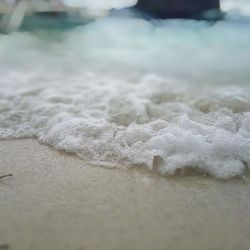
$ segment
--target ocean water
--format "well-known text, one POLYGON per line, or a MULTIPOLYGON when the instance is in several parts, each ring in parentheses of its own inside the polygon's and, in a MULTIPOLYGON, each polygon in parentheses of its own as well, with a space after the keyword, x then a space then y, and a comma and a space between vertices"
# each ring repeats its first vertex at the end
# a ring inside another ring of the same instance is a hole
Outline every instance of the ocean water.
POLYGON ((190 169, 224 179, 244 175, 250 166, 250 19, 247 14, 235 9, 235 4, 226 8, 229 14, 227 19, 216 23, 208 23, 189 20, 152 21, 130 18, 106 17, 71 30, 20 32, 0 36, 0 139, 29 138, 36 138, 41 142, 67 152, 76 154, 91 164, 107 167, 144 167, 168 175, 179 173, 187 173, 190 169))

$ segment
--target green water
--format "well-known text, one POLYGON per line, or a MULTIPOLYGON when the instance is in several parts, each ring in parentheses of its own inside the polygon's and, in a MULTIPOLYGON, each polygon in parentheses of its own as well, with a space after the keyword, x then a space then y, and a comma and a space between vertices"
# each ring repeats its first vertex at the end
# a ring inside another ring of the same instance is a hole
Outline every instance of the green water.
MULTIPOLYGON (((73 28, 86 24, 92 20, 84 18, 83 18, 79 16, 71 16, 63 13, 61 14, 41 14, 29 15, 25 16, 25 17, 19 30, 22 31, 31 31, 44 29, 49 30, 65 30, 73 28)), ((1 20, 1 15, 0 18, 1 20)))

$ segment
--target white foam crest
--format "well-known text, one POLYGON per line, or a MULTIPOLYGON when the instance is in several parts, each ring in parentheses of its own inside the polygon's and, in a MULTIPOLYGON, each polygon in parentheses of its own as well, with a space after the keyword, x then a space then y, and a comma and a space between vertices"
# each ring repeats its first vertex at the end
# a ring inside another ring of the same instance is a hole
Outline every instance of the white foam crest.
POLYGON ((0 138, 11 138, 37 137, 40 141, 51 145, 59 149, 76 154, 94 164, 108 166, 130 166, 139 164, 147 166, 149 169, 156 168, 163 174, 173 174, 178 169, 183 169, 192 167, 220 178, 227 178, 242 174, 250 163, 250 95, 249 89, 238 89, 235 97, 235 90, 227 87, 214 88, 200 88, 183 84, 179 87, 178 83, 152 77, 143 78, 136 82, 126 82, 113 78, 103 78, 90 73, 83 73, 73 77, 62 76, 52 77, 44 76, 43 80, 39 79, 39 85, 34 84, 38 78, 30 77, 21 83, 17 78, 11 87, 7 81, 5 91, 1 94, 0 111, 0 138), (157 158, 161 159, 160 164, 155 163, 157 158))
POLYGON ((222 11, 226 12, 230 14, 238 15, 238 16, 242 15, 246 16, 250 16, 250 1, 248 0, 221 0, 221 7, 222 11))
POLYGON ((129 6, 135 5, 137 1, 137 0, 96 0, 95 1, 91 0, 63 0, 63 2, 66 6, 75 7, 85 7, 93 9, 104 9, 119 8, 123 8, 129 6))

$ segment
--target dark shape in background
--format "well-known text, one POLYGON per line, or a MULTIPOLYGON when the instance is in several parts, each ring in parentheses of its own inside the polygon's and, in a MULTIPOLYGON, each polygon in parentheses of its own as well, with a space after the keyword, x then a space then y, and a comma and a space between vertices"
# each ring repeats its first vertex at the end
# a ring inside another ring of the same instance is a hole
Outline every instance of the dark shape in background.
POLYGON ((178 18, 207 19, 217 19, 221 17, 220 6, 220 0, 139 0, 134 8, 154 18, 166 19, 171 18, 178 18))

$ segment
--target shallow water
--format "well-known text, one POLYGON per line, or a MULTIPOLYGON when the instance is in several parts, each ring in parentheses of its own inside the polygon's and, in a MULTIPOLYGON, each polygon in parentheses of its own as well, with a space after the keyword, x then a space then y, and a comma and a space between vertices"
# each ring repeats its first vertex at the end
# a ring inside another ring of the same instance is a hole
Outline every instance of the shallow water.
POLYGON ((191 167, 219 178, 228 178, 244 174, 250 163, 250 34, 248 17, 233 14, 226 20, 212 24, 204 22, 175 20, 150 22, 138 19, 122 18, 104 18, 72 30, 64 31, 53 31, 19 32, 7 35, 0 35, 0 139, 36 137, 42 142, 53 146, 58 149, 73 153, 93 164, 109 167, 143 165, 150 169, 155 169, 164 174, 173 174, 180 169, 187 169, 191 167))

